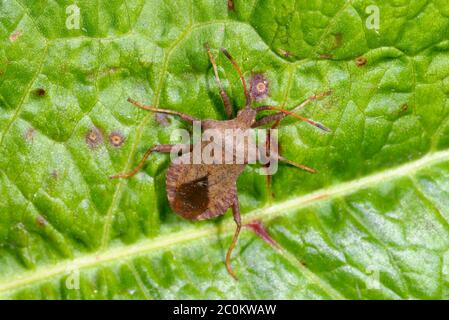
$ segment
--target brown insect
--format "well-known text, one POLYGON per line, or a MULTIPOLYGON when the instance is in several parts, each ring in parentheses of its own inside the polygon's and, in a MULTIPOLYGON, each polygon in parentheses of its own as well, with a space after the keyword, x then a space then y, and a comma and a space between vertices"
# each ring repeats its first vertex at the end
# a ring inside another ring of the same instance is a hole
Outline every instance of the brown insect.
MULTIPOLYGON (((236 230, 226 255, 226 266, 229 273, 236 279, 237 278, 231 267, 231 255, 236 243, 242 226, 236 184, 237 179, 248 164, 230 164, 223 161, 222 164, 178 164, 172 162, 168 169, 166 180, 167 196, 171 207, 175 213, 188 220, 199 220, 210 219, 224 214, 231 207, 236 225, 236 230)), ((252 100, 247 88, 246 82, 239 66, 226 49, 221 49, 239 75, 243 87, 246 100, 245 107, 237 113, 236 117, 232 118, 233 112, 230 100, 224 89, 219 76, 216 63, 209 46, 205 44, 206 50, 213 68, 220 95, 223 101, 225 110, 228 120, 207 120, 201 121, 201 130, 214 129, 223 132, 227 129, 248 129, 263 126, 274 122, 274 127, 278 125, 280 121, 288 115, 298 118, 326 131, 330 130, 318 123, 295 114, 296 109, 302 107, 311 102, 329 94, 329 91, 309 98, 291 111, 284 110, 277 107, 265 105, 255 108, 251 108, 252 100), (266 110, 274 110, 279 112, 256 119, 257 113, 266 110)), ((148 149, 135 169, 130 172, 111 176, 111 178, 128 178, 140 171, 149 155, 154 152, 169 153, 175 148, 179 148, 179 145, 164 144, 154 146, 148 149)), ((191 124, 195 121, 200 121, 189 115, 175 111, 144 105, 128 97, 129 102, 142 109, 154 112, 178 116, 183 120, 191 124)), ((286 159, 278 154, 270 156, 312 173, 317 171, 304 165, 298 164, 286 159)), ((191 151, 182 156, 190 157, 195 145, 189 145, 191 151)), ((237 153, 241 150, 232 149, 237 153)), ((202 145, 208 142, 202 141, 202 145)))

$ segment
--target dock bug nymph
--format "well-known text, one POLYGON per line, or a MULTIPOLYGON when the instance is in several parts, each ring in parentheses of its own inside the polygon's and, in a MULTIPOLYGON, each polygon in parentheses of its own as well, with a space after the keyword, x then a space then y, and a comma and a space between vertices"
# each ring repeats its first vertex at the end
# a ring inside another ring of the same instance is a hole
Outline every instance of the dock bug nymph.
MULTIPOLYGON (((226 255, 226 266, 229 273, 236 279, 237 278, 231 267, 231 254, 236 243, 242 226, 236 184, 237 179, 248 163, 238 164, 223 161, 219 164, 208 164, 204 163, 190 164, 172 162, 167 170, 166 181, 167 195, 170 206, 175 213, 188 220, 199 220, 210 219, 224 214, 231 207, 236 225, 235 232, 226 255)), ((330 131, 326 127, 309 119, 299 116, 293 112, 313 101, 328 95, 328 92, 310 97, 291 111, 268 105, 252 108, 252 99, 247 87, 245 79, 239 66, 226 49, 220 49, 237 72, 242 83, 246 102, 245 107, 238 112, 236 118, 232 117, 232 106, 229 98, 224 89, 219 76, 215 59, 207 43, 205 47, 212 66, 228 120, 207 120, 201 121, 201 130, 214 129, 224 133, 228 129, 248 129, 260 127, 272 123, 277 126, 282 119, 289 115, 296 117, 324 131, 330 131), (256 120, 257 113, 266 110, 278 111, 273 114, 264 116, 256 120)), ((115 175, 110 178, 128 178, 140 171, 149 155, 154 152, 169 153, 181 145, 166 144, 154 146, 148 149, 140 162, 132 172, 115 175)), ((185 113, 144 105, 128 97, 129 102, 142 109, 154 112, 179 116, 183 120, 191 124, 199 120, 185 113)), ((293 162, 276 153, 270 156, 306 171, 314 173, 314 169, 293 162)), ((195 146, 190 145, 190 154, 195 146)))

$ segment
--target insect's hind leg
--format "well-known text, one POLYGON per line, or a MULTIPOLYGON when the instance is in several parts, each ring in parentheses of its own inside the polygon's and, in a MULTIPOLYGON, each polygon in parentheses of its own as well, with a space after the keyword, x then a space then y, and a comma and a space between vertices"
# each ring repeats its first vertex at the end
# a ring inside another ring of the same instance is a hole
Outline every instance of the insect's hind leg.
POLYGON ((218 86, 220 91, 220 95, 222 99, 224 104, 225 112, 228 118, 232 118, 232 105, 229 97, 225 91, 220 79, 218 72, 217 65, 214 57, 211 51, 209 46, 206 42, 204 45, 207 51, 208 56, 211 63, 212 64, 216 82, 218 86))
POLYGON ((236 194, 235 201, 232 206, 232 209, 234 220, 236 224, 236 229, 230 245, 227 252, 226 257, 226 266, 227 270, 232 277, 236 280, 238 280, 238 279, 233 270, 231 264, 231 255, 234 248, 237 242, 241 229, 242 225, 241 221, 240 208, 238 198, 236 194))
POLYGON ((165 144, 161 144, 163 145, 157 145, 150 148, 146 151, 143 157, 139 163, 131 172, 125 173, 121 173, 116 175, 110 176, 110 179, 123 178, 128 178, 133 176, 139 172, 142 168, 144 164, 147 159, 153 152, 170 153, 175 145, 165 144))
MULTIPOLYGON (((274 197, 274 193, 272 189, 272 174, 270 174, 270 169, 269 171, 270 163, 266 163, 268 164, 264 165, 267 174, 266 175, 266 184, 267 192, 270 202, 274 197)), ((271 140, 271 130, 267 129, 266 150, 271 150, 271 143, 273 142, 278 143, 276 142, 271 140)), ((272 129, 276 128, 279 125, 280 121, 277 121, 272 127, 272 129)), ((277 149, 279 148, 279 144, 276 148, 277 149)))
MULTIPOLYGON (((280 112, 273 115, 270 115, 260 120, 263 124, 267 123, 274 121, 274 123, 271 127, 271 129, 276 129, 280 124, 283 118, 289 115, 280 112), (264 119, 267 121, 264 123, 264 119)), ((277 156, 279 160, 294 166, 300 169, 310 173, 316 173, 316 170, 305 165, 297 163, 285 158, 278 154, 277 156)), ((330 94, 330 92, 326 92, 310 97, 303 102, 292 110, 295 111, 304 107, 311 102, 325 96, 330 94)), ((267 188, 271 194, 271 185, 272 183, 271 179, 271 175, 267 175, 267 188)), ((270 148, 269 144, 272 142, 268 135, 267 144, 267 150, 271 149, 270 148)), ((270 135, 270 130, 268 130, 267 134, 270 135)))
MULTIPOLYGON (((275 158, 275 160, 281 161, 294 166, 304 171, 311 173, 316 173, 318 172, 314 169, 302 164, 300 164, 285 158, 279 154, 279 150, 274 156, 269 156, 275 158)), ((266 171, 266 187, 270 202, 275 196, 272 188, 272 174, 270 170, 270 164, 273 162, 271 161, 263 166, 266 171)), ((276 141, 271 139, 271 130, 267 129, 266 150, 271 150, 271 143, 279 143, 276 141)), ((280 120, 277 120, 271 127, 272 130, 278 127, 280 123, 280 120)), ((279 149, 279 145, 276 148, 277 151, 279 149)))

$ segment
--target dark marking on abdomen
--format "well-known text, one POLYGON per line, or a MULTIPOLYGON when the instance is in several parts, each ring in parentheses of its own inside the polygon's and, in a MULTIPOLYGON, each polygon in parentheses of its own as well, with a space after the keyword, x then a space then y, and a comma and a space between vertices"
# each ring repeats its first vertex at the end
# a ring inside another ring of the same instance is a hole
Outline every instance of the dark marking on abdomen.
POLYGON ((208 189, 209 185, 208 180, 208 175, 189 182, 182 184, 178 187, 176 189, 173 205, 174 211, 180 214, 186 218, 193 218, 199 215, 205 211, 208 207, 209 202, 208 189))

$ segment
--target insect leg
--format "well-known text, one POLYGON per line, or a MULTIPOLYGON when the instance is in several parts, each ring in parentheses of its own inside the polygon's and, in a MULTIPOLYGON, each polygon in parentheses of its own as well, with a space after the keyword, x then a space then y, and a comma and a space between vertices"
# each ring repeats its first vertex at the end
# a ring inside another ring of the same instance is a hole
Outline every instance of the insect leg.
MULTIPOLYGON (((299 164, 290 160, 285 158, 282 156, 278 154, 277 156, 279 160, 294 166, 300 169, 310 173, 317 173, 317 171, 316 170, 305 165, 299 164)), ((271 193, 271 175, 267 175, 267 183, 269 188, 268 189, 271 193)), ((271 129, 274 129, 278 127, 281 121, 282 120, 277 120, 271 127, 271 129)), ((268 135, 267 144, 267 149, 268 151, 270 147, 269 145, 271 141, 271 140, 268 135)), ((270 135, 270 130, 268 130, 267 134, 270 135)))
POLYGON ((232 105, 230 99, 226 93, 219 77, 217 66, 215 59, 210 50, 209 44, 205 43, 204 45, 207 51, 208 56, 211 63, 212 64, 215 76, 215 79, 220 91, 220 95, 223 101, 225 109, 226 114, 228 118, 232 118, 232 105))
POLYGON ((150 106, 144 105, 137 101, 131 98, 128 98, 127 101, 140 108, 149 111, 160 113, 175 115, 179 116, 182 120, 187 121, 185 122, 193 123, 193 121, 197 121, 197 119, 187 114, 183 113, 173 110, 163 109, 157 108, 150 106))
POLYGON ((273 128, 277 127, 280 121, 289 115, 293 116, 309 123, 325 131, 331 131, 322 125, 311 120, 298 115, 294 113, 298 110, 304 107, 311 102, 317 100, 330 94, 330 91, 322 93, 308 98, 290 111, 288 110, 283 110, 277 107, 265 105, 265 106, 256 107, 256 111, 259 112, 267 110, 275 110, 280 111, 274 114, 263 117, 254 123, 252 127, 257 127, 265 125, 272 122, 277 121, 273 127, 273 128))
POLYGON ((165 144, 161 145, 157 145, 148 149, 139 163, 131 172, 125 173, 121 173, 116 175, 110 176, 110 179, 121 178, 128 178, 133 176, 140 171, 149 155, 154 152, 169 153, 175 145, 165 144))
POLYGON ((284 156, 278 155, 278 158, 279 160, 294 166, 300 169, 310 173, 316 173, 318 172, 314 169, 304 165, 300 164, 297 163, 283 157, 284 156))
POLYGON ((231 255, 234 248, 238 239, 240 231, 242 226, 241 221, 239 202, 237 196, 236 197, 234 204, 233 202, 232 208, 234 220, 236 224, 236 229, 230 245, 227 252, 226 257, 226 267, 229 273, 234 279, 238 280, 238 279, 233 270, 231 264, 231 255))
MULTIPOLYGON (((270 200, 272 200, 273 197, 274 199, 274 193, 272 189, 272 174, 270 174, 270 172, 269 168, 270 164, 268 162, 265 166, 265 169, 267 173, 266 176, 266 182, 267 192, 270 200)), ((267 136, 266 143, 266 150, 271 150, 271 143, 272 141, 271 136, 271 132, 268 128, 266 131, 267 136)), ((276 128, 280 121, 279 121, 275 123, 272 128, 276 128)))
POLYGON ((248 108, 251 104, 251 97, 247 89, 247 87, 245 79, 241 70, 238 64, 237 63, 227 50, 223 48, 221 48, 221 50, 223 53, 228 59, 232 64, 234 68, 237 72, 238 73, 243 86, 245 96, 246 100, 246 106, 248 106, 248 108))

